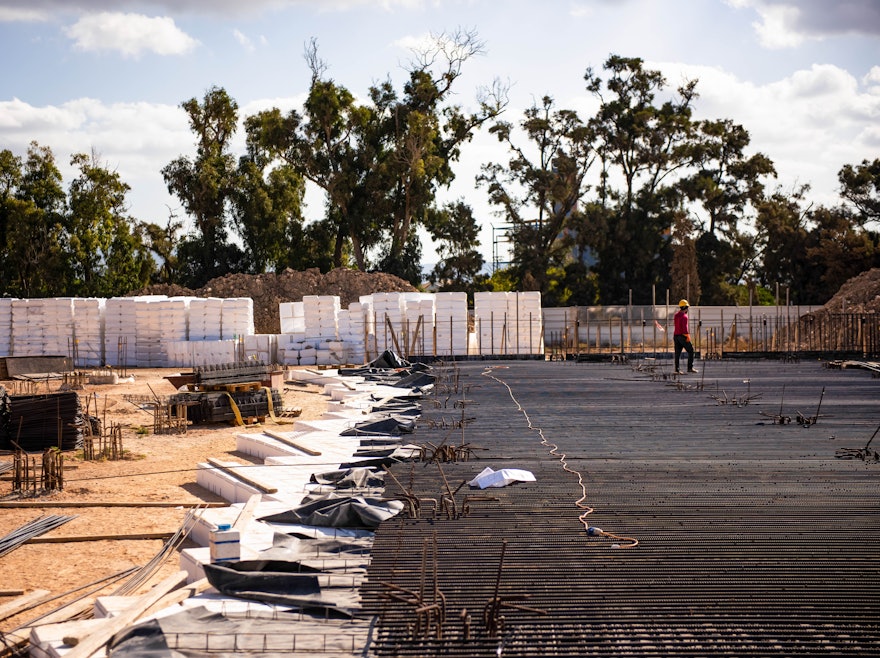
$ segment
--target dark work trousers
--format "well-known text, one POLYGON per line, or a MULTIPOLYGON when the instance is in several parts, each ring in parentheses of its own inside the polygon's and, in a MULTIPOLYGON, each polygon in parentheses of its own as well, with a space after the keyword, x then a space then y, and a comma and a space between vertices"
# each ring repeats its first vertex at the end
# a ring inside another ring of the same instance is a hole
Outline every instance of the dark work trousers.
POLYGON ((679 371, 680 356, 683 349, 687 351, 688 370, 693 370, 694 350, 693 344, 682 334, 674 335, 674 361, 675 371, 679 371))

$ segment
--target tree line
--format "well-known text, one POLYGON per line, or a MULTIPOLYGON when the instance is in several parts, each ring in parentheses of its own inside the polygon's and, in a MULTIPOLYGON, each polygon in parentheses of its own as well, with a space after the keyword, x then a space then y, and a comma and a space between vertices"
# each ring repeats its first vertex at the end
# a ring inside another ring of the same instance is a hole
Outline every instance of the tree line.
POLYGON ((426 277, 441 290, 540 290, 546 305, 650 303, 655 289, 705 305, 767 301, 775 284, 787 287, 791 303, 825 303, 847 279, 880 263, 880 159, 841 166, 839 205, 829 208, 809 202, 809 187, 768 189, 776 173, 772 160, 762 153, 749 154, 750 134, 730 119, 696 120, 697 80, 670 91, 661 73, 647 69, 641 59, 610 55, 599 72, 587 68, 583 82, 599 108, 585 119, 546 96, 515 122, 504 120, 508 89, 498 81, 479 91, 475 110, 469 113, 450 100, 465 63, 484 48, 473 31, 440 36, 414 56, 400 90, 389 80, 373 85, 363 103, 329 76, 314 39, 305 48, 312 82, 303 109, 284 112, 275 108, 240 118, 238 104, 219 86, 183 103, 195 143, 194 155, 180 155, 160 171, 190 222, 188 230, 174 212, 163 225, 129 216, 125 198, 131 188, 94 153, 72 155, 76 176, 65 189, 51 149, 32 142, 25 158, 0 150, 0 293, 16 297, 121 295, 153 283, 174 283, 194 288, 224 274, 341 267, 393 273, 416 284, 422 284, 420 226, 434 239, 440 260, 426 277), (452 182, 462 146, 483 128, 496 137, 509 153, 508 161, 485 163, 476 182, 501 223, 510 246, 511 261, 487 276, 478 241, 480 223, 466 199, 440 204, 437 194, 452 182), (308 182, 320 188, 326 200, 321 218, 306 221, 304 198, 308 182), (230 144, 240 124, 245 132, 245 153, 235 154, 230 144))

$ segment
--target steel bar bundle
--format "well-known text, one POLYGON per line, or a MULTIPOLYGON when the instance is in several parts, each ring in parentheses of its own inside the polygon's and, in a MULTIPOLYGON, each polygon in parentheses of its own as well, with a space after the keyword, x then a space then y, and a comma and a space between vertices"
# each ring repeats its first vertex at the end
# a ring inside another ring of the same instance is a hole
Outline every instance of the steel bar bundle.
POLYGON ((49 394, 20 396, 9 396, 4 404, 0 404, 0 445, 7 448, 18 447, 23 450, 30 452, 40 451, 47 448, 56 447, 62 450, 73 450, 81 446, 85 421, 79 395, 74 391, 49 394))
POLYGON ((41 517, 22 526, 0 539, 0 558, 26 542, 32 538, 42 535, 76 518, 76 516, 56 515, 47 515, 41 517))

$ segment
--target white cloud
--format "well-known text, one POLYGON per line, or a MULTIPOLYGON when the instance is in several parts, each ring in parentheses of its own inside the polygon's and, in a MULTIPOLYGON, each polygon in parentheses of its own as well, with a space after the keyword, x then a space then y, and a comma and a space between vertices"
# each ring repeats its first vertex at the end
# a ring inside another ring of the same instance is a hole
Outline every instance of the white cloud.
POLYGON ((93 98, 81 98, 56 106, 34 106, 20 100, 0 101, 0 143, 23 158, 31 141, 51 148, 66 187, 77 173, 69 165, 71 155, 95 151, 103 164, 119 172, 122 180, 130 185, 129 201, 141 220, 164 222, 167 218, 166 206, 178 207, 179 203, 168 195, 161 174, 161 168, 178 156, 191 151, 193 140, 185 112, 178 106, 140 102, 107 104, 93 98))
POLYGON ((873 66, 865 76, 862 81, 862 84, 869 88, 870 93, 880 93, 880 66, 873 66))
POLYGON ((800 11, 796 7, 784 5, 775 6, 757 7, 758 12, 762 18, 762 22, 752 23, 758 35, 760 43, 767 48, 775 49, 795 47, 801 44, 804 39, 804 35, 791 28, 797 21, 800 11))
POLYGON ((255 52, 255 47, 253 43, 247 36, 237 29, 233 29, 233 35, 237 42, 248 52, 255 52))
POLYGON ((199 43, 179 29, 170 17, 150 17, 138 14, 132 14, 104 12, 85 16, 64 31, 74 41, 77 49, 85 51, 117 51, 128 57, 138 57, 145 52, 153 52, 160 55, 177 55, 192 51, 199 43))
POLYGON ((772 49, 786 48, 799 46, 807 39, 821 40, 828 37, 849 34, 880 35, 880 2, 871 0, 727 0, 728 4, 739 9, 752 8, 762 20, 752 23, 762 45, 772 49))
POLYGON ((699 98, 695 102, 695 114, 697 119, 730 119, 744 126, 751 136, 750 152, 761 151, 774 162, 783 188, 790 189, 795 184, 810 183, 814 190, 816 201, 828 205, 836 204, 836 173, 843 164, 859 162, 876 154, 880 131, 876 127, 880 118, 880 96, 863 86, 847 71, 831 65, 815 65, 769 84, 757 85, 718 68, 670 63, 648 65, 661 70, 673 86, 685 78, 697 78, 699 98))

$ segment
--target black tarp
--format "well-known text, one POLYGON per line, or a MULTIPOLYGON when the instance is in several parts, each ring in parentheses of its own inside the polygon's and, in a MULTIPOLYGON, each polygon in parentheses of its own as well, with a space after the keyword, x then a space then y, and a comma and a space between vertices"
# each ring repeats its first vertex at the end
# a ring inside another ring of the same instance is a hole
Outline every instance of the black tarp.
POLYGON ((384 486, 384 477, 376 473, 374 469, 366 468, 352 468, 331 471, 318 474, 312 474, 310 479, 312 483, 327 485, 332 484, 338 489, 367 488, 379 488, 384 486))
POLYGON ((321 527, 350 528, 374 530, 385 520, 394 516, 404 508, 400 501, 358 496, 346 496, 334 492, 316 499, 307 499, 309 502, 287 511, 263 517, 259 520, 272 523, 300 524, 321 527))
POLYGON ((275 532, 273 536, 273 546, 260 553, 265 559, 294 560, 321 558, 333 556, 349 559, 355 556, 369 556, 372 548, 373 533, 365 530, 359 530, 352 536, 314 537, 299 532, 285 533, 275 532))
POLYGON ((236 658, 245 655, 255 658, 288 658, 301 652, 307 655, 352 655, 352 646, 360 653, 370 641, 371 624, 369 620, 345 618, 341 620, 305 616, 300 610, 294 613, 282 610, 267 612, 250 610, 246 612, 212 612, 204 607, 189 607, 172 614, 127 628, 116 635, 109 646, 109 655, 115 658, 203 658, 208 655, 214 658, 236 658))
POLYGON ((385 350, 382 354, 372 361, 369 365, 374 368, 386 368, 391 369, 402 368, 406 368, 412 365, 393 351, 389 350, 385 350))
POLYGON ((392 385, 395 387, 400 388, 423 388, 427 386, 433 385, 436 379, 435 376, 422 372, 413 372, 402 377, 392 385))
POLYGON ((337 608, 334 604, 322 597, 318 579, 319 570, 302 564, 298 561, 268 560, 264 559, 220 563, 216 564, 210 563, 204 565, 205 574, 210 584, 222 594, 233 597, 270 603, 288 605, 301 610, 330 615, 337 618, 350 616, 348 612, 337 608))
POLYGON ((414 419, 391 416, 392 417, 380 418, 356 423, 353 427, 340 432, 340 436, 379 435, 386 435, 397 436, 401 434, 408 434, 414 431, 415 423, 414 419))

